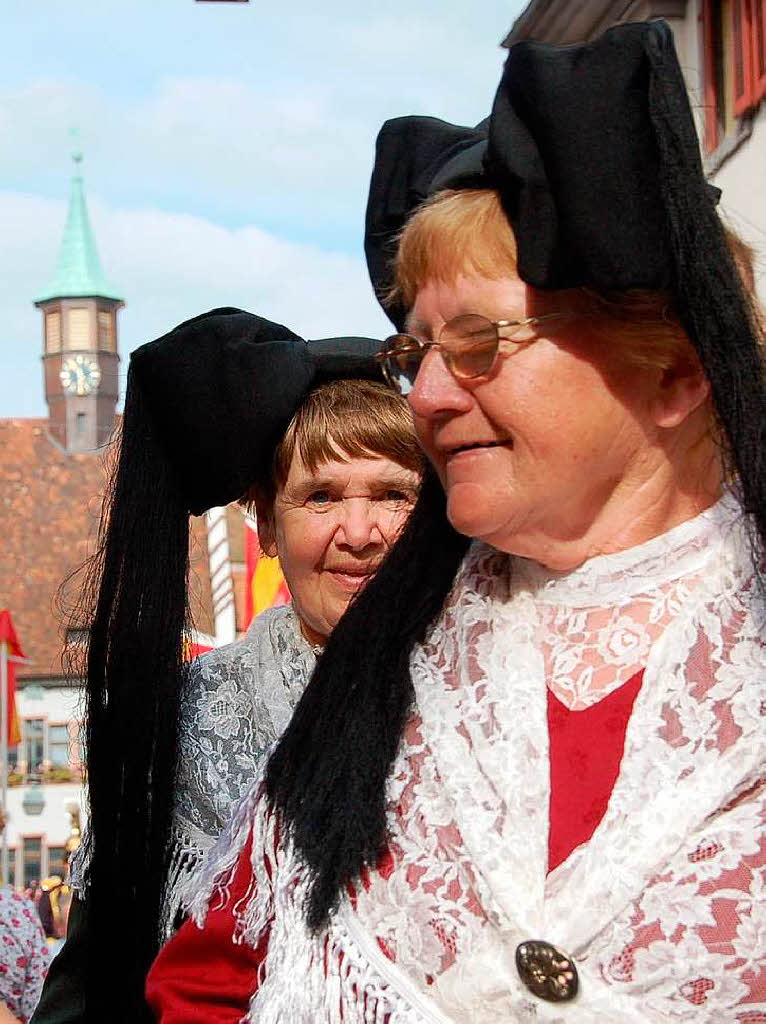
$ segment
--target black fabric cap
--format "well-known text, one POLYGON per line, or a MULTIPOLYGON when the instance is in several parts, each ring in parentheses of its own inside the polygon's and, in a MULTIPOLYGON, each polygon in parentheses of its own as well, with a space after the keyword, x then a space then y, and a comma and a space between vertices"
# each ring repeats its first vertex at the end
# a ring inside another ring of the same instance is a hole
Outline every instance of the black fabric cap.
MULTIPOLYGON (((445 188, 496 187, 517 239, 519 277, 538 289, 558 289, 584 285, 605 291, 638 287, 661 288, 673 284, 674 270, 659 170, 659 151, 649 105, 650 85, 657 66, 656 53, 662 54, 662 71, 684 95, 680 134, 693 140, 693 173, 704 180, 692 117, 668 26, 660 21, 618 26, 591 43, 562 47, 535 42, 520 42, 510 49, 490 117, 476 128, 460 127, 431 118, 405 117, 386 122, 379 134, 367 208, 365 246, 371 281, 380 300, 390 288, 397 235, 416 206, 430 195, 445 188)), ((391 318, 400 330, 407 311, 389 308, 391 318)))
POLYGON ((372 357, 381 344, 368 338, 333 338, 309 343, 281 325, 237 309, 220 308, 185 322, 164 336, 133 351, 131 358, 131 386, 140 386, 150 418, 148 428, 169 461, 189 511, 197 515, 214 506, 226 504, 242 495, 265 467, 288 424, 312 388, 326 380, 350 377, 380 379, 380 370, 372 357))
MULTIPOLYGON (((491 113, 487 173, 497 184, 517 239, 520 277, 536 288, 564 288, 587 285, 606 291, 633 288, 665 288, 672 283, 672 261, 659 173, 659 153, 649 108, 650 48, 658 48, 676 63, 671 32, 663 21, 619 26, 591 43, 564 48, 529 41, 517 44, 509 54, 491 113)), ((687 101, 686 110, 690 127, 694 125, 687 101)), ((696 159, 700 179, 704 181, 700 159, 696 159)))
POLYGON ((435 118, 414 116, 393 119, 384 123, 377 138, 375 158, 367 205, 364 243, 368 269, 378 300, 400 330, 408 311, 385 306, 383 300, 393 282, 392 266, 399 234, 413 210, 436 188, 453 187, 451 177, 447 177, 451 169, 456 171, 456 180, 467 186, 471 184, 481 187, 484 155, 487 144, 487 122, 476 128, 453 125, 435 118))

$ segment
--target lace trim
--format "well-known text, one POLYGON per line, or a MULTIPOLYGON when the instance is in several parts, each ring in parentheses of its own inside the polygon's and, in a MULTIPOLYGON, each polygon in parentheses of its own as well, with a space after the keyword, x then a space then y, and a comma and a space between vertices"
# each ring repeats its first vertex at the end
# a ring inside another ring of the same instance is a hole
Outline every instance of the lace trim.
POLYGON ((695 517, 652 539, 624 551, 592 558, 576 569, 567 571, 555 571, 528 559, 513 559, 514 584, 525 586, 539 602, 565 604, 571 607, 627 603, 647 589, 658 589, 684 577, 694 575, 704 563, 711 545, 719 537, 732 534, 742 538, 735 541, 738 548, 744 539, 741 510, 733 496, 727 492, 712 506, 695 517))
POLYGON ((69 885, 73 892, 77 895, 80 900, 84 899, 87 889, 87 880, 86 875, 88 860, 87 846, 88 842, 87 829, 83 835, 82 841, 72 855, 69 862, 69 885))
POLYGON ((178 816, 171 831, 171 844, 172 854, 163 902, 160 934, 166 942, 177 928, 179 915, 183 910, 190 880, 216 841, 195 828, 178 816))
MULTIPOLYGON (((305 872, 290 843, 279 844, 275 820, 267 802, 262 778, 239 803, 213 852, 190 881, 185 906, 198 926, 203 928, 208 909, 219 909, 231 901, 230 886, 242 851, 252 835, 252 880, 247 892, 232 909, 235 923, 232 939, 236 943, 246 942, 254 950, 269 930, 268 953, 257 977, 257 987, 244 1021, 262 1024, 320 1024, 338 1024, 347 1019, 369 1024, 427 1024, 398 992, 389 987, 341 922, 335 922, 331 928, 313 936, 305 926, 303 911, 308 890, 305 872)), ((425 1019, 431 1024, 439 1024, 450 1019, 437 1016, 425 1019)))
MULTIPOLYGON (((179 750, 171 841, 173 845, 168 876, 168 901, 163 914, 163 934, 170 934, 188 886, 195 862, 202 862, 230 816, 231 810, 256 779, 263 756, 285 727, 315 665, 316 655, 301 633, 298 619, 291 605, 266 610, 251 625, 245 636, 236 642, 206 653, 193 663, 181 707, 179 750)), ((71 869, 72 885, 82 897, 87 889, 88 839, 86 830, 85 840, 74 854, 71 869)))
POLYGON ((378 1020, 379 1006, 389 1007, 388 1024, 424 1022, 423 1007, 433 1000, 446 1019, 466 1024, 505 1024, 509 1021, 584 1024, 690 1021, 753 1024, 766 1014, 766 891, 766 788, 761 780, 766 749, 766 651, 763 608, 754 592, 749 552, 733 530, 716 533, 705 542, 706 558, 645 657, 645 680, 628 729, 621 770, 604 818, 589 842, 582 845, 551 875, 546 876, 549 784, 546 709, 546 660, 539 642, 549 608, 514 580, 506 558, 479 545, 472 548, 440 617, 411 661, 416 704, 388 781, 388 853, 379 871, 373 871, 320 937, 307 936, 303 925, 306 879, 288 843, 278 843, 261 788, 242 806, 223 846, 207 863, 208 883, 196 909, 200 921, 209 899, 226 899, 227 881, 252 828, 253 886, 236 908, 236 940, 254 944, 270 928, 268 954, 249 1017, 268 1024, 378 1020), (512 961, 517 943, 531 937, 549 940, 574 957, 583 987, 575 1002, 563 1009, 534 999, 521 986, 512 961), (387 971, 368 943, 373 941, 397 969, 387 971), (357 914, 358 929, 347 927, 348 914, 357 914))
POLYGON ((760 634, 764 613, 752 594, 753 572, 748 552, 732 532, 709 540, 703 574, 647 652, 645 681, 630 722, 620 774, 605 816, 593 836, 546 879, 549 783, 545 695, 546 661, 538 643, 547 613, 523 587, 509 597, 494 553, 476 548, 469 555, 463 577, 412 664, 418 712, 412 719, 389 786, 390 862, 359 898, 357 910, 391 956, 461 1021, 525 1019, 513 970, 499 967, 520 940, 543 937, 575 956, 585 987, 570 1020, 684 1019, 704 1004, 707 1020, 734 1019, 732 1007, 754 1012, 764 1007, 764 908, 757 905, 763 885, 765 800, 757 785, 766 752, 766 648, 760 634), (726 808, 742 793, 748 794, 733 812, 726 808), (733 889, 727 871, 729 864, 739 880, 733 889), (700 857, 710 857, 710 869, 699 870, 700 857), (606 1016, 587 1015, 600 1002, 606 1016), (483 1016, 471 1017, 472 1005, 481 1005, 483 1016), (633 1012, 621 1008, 626 996, 633 1012))
POLYGON ((543 656, 546 683, 560 702, 573 711, 586 709, 617 690, 645 665, 650 652, 710 572, 719 574, 723 582, 747 563, 749 548, 731 496, 727 495, 714 506, 688 522, 627 552, 595 558, 570 573, 556 573, 523 559, 513 562, 510 585, 514 604, 526 597, 531 601, 530 614, 537 622, 536 641, 543 656))

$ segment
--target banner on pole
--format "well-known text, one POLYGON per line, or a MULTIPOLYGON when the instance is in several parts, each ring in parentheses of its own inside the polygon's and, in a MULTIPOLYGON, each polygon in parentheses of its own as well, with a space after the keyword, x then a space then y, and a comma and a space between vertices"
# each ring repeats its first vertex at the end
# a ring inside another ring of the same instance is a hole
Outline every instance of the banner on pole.
POLYGON ((254 618, 268 607, 288 604, 291 598, 278 558, 271 558, 262 553, 259 546, 256 523, 248 516, 245 520, 245 552, 246 574, 245 603, 245 629, 254 618))
POLYGON ((7 738, 8 746, 15 746, 21 742, 21 736, 20 721, 16 704, 15 667, 13 659, 25 657, 14 627, 9 609, 1 609, 0 614, 0 644, 5 646, 7 657, 7 695, 8 733, 7 738))
POLYGON ((217 646, 216 639, 208 634, 201 633, 197 630, 193 630, 184 636, 183 647, 183 657, 185 661, 190 661, 202 654, 213 649, 217 646))

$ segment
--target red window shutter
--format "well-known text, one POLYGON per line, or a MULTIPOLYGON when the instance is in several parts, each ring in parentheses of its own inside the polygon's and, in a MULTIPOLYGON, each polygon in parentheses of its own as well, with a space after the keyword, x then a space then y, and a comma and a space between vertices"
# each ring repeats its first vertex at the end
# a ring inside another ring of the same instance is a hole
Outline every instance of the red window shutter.
POLYGON ((754 102, 766 96, 766 0, 752 0, 751 40, 752 44, 752 65, 754 96, 754 102))
POLYGON ((705 124, 704 129, 704 145, 706 153, 712 152, 718 145, 718 127, 716 85, 714 19, 713 0, 702 0, 699 14, 701 47, 702 51, 703 85, 702 93, 705 124))
MULTIPOLYGON (((734 115, 741 115, 755 103, 754 91, 752 25, 752 0, 730 0, 730 17, 734 102, 734 115)), ((760 0, 754 1, 760 4, 760 0)))

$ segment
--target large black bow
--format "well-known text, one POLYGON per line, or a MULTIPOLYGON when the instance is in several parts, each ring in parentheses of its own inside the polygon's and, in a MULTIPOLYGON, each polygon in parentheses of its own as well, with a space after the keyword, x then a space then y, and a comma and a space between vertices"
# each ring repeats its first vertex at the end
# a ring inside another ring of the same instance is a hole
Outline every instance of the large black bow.
MULTIPOLYGON (((658 90, 682 96, 673 130, 683 141, 687 157, 678 169, 677 189, 696 188, 704 179, 692 116, 669 27, 662 21, 617 26, 592 43, 562 47, 525 40, 510 49, 489 119, 475 128, 455 126, 432 118, 406 117, 386 122, 379 134, 367 208, 365 246, 369 271, 377 296, 382 299, 392 284, 391 266, 398 234, 415 207, 427 197, 445 188, 491 187, 497 189, 517 240, 519 277, 537 288, 552 289, 585 285, 601 290, 667 287, 673 280, 673 263, 663 191, 660 132, 653 113, 658 90)), ((387 309, 394 323, 401 329, 406 310, 387 309)))
POLYGON ((197 515, 214 506, 224 505, 242 495, 265 466, 291 419, 311 389, 326 379, 361 377, 379 380, 380 370, 372 357, 380 346, 379 340, 351 337, 306 341, 282 325, 234 308, 220 308, 185 322, 164 336, 135 350, 131 356, 129 388, 140 388, 151 431, 170 464, 189 511, 197 515))

